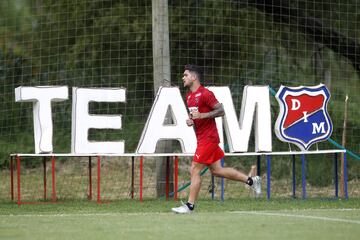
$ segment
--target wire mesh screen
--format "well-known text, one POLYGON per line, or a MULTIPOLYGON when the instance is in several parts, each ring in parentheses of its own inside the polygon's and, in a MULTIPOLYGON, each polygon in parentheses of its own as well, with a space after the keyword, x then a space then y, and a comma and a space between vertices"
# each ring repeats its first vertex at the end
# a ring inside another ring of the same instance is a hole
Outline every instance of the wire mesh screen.
MULTIPOLYGON (((255 1, 170 1, 169 6, 170 46, 171 54, 172 80, 175 85, 182 85, 181 77, 184 63, 196 63, 204 67, 205 71, 204 85, 229 86, 237 112, 240 113, 242 94, 245 85, 268 85, 276 91, 281 85, 294 86, 312 86, 323 82, 331 91, 331 99, 328 106, 334 127, 332 137, 335 141, 356 152, 360 151, 359 111, 356 106, 360 102, 359 89, 359 23, 357 16, 359 5, 356 1, 279 1, 255 1), (347 117, 345 118, 345 105, 347 103, 347 117), (344 102, 348 95, 348 103, 344 102), (347 125, 344 130, 344 120, 347 125)), ((331 169, 333 163, 325 156, 317 156, 311 168, 313 184, 323 184, 323 169, 331 169)), ((359 163, 351 157, 349 178, 355 186, 358 181, 359 163)), ((296 150, 296 147, 281 142, 273 135, 273 151, 296 150)), ((272 121, 275 121, 279 113, 279 106, 273 96, 271 101, 272 113, 272 121)), ((328 141, 311 146, 311 150, 335 148, 328 141)), ((280 178, 286 176, 280 169, 284 166, 280 161, 273 161, 280 178)), ((251 152, 254 148, 253 135, 249 148, 251 152)), ((331 175, 327 175, 327 182, 331 181, 331 175)))
MULTIPOLYGON (((360 8, 358 1, 342 1, 228 0, 177 1, 169 0, 168 7, 171 83, 179 87, 185 95, 182 80, 183 66, 188 63, 196 63, 205 69, 204 85, 226 86, 230 87, 236 110, 239 114, 244 85, 269 85, 276 91, 282 85, 292 86, 326 84, 331 93, 329 109, 334 128, 332 139, 356 153, 360 153, 360 112, 357 105, 360 101, 359 21, 358 16, 360 8), (344 119, 346 95, 347 97, 347 118, 344 119), (348 123, 343 130, 344 120, 348 123)), ((126 103, 90 103, 90 114, 121 114, 123 129, 119 130, 108 130, 90 129, 89 140, 100 141, 125 140, 125 151, 134 153, 154 99, 152 20, 152 1, 82 0, 73 1, 61 0, 5 0, 0 2, 0 89, 1 93, 0 124, 0 164, 6 170, 9 166, 9 152, 34 153, 33 107, 31 103, 16 103, 14 99, 14 89, 19 86, 65 85, 69 87, 126 87, 126 103)), ((71 137, 71 90, 69 100, 52 104, 54 130, 53 140, 54 152, 70 153, 71 137)), ((330 170, 332 164, 325 155, 310 161, 312 176, 323 176, 323 169, 330 170)), ((349 158, 349 184, 355 187, 359 180, 360 164, 353 158, 349 158)), ((290 178, 284 169, 287 159, 274 160, 273 170, 278 180, 290 178)), ((286 151, 297 148, 281 142, 273 134, 273 151, 286 151)), ((272 120, 274 124, 279 112, 278 102, 271 96, 272 120)), ((312 185, 332 184, 330 174, 329 179, 317 178, 310 181, 312 185)), ((311 150, 335 148, 328 141, 312 146, 311 150)), ((23 163, 26 168, 41 167, 41 161, 34 160, 23 163)), ((252 166, 251 162, 237 166, 246 172, 252 166)), ((254 150, 254 135, 249 142, 249 151, 254 150)), ((7 179, 7 173, 3 172, 0 179, 7 179)), ((231 159, 225 164, 236 164, 231 159)))
MULTIPOLYGON (((14 103, 14 89, 19 86, 65 85, 69 87, 121 87, 126 88, 127 104, 98 103, 91 103, 90 110, 91 114, 123 114, 123 131, 91 130, 89 134, 89 139, 96 140, 118 140, 128 138, 126 146, 127 152, 133 152, 135 148, 153 100, 152 62, 151 9, 151 1, 108 1, 87 0, 83 1, 2 1, 2 8, 4 12, 2 16, 1 53, 2 102, 1 127, 1 156, 5 158, 9 151, 33 152, 33 134, 32 103, 14 103), (8 16, 11 12, 15 16, 8 16)), ((54 152, 70 152, 71 128, 71 94, 68 101, 53 104, 54 140, 54 152)))

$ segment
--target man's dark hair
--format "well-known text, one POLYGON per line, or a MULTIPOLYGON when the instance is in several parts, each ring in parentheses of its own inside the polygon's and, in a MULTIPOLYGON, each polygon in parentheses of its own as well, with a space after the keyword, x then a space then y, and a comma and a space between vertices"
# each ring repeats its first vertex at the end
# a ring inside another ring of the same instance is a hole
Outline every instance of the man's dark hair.
POLYGON ((200 66, 193 64, 189 64, 185 65, 185 70, 189 70, 187 71, 195 73, 200 81, 203 81, 203 70, 200 66))

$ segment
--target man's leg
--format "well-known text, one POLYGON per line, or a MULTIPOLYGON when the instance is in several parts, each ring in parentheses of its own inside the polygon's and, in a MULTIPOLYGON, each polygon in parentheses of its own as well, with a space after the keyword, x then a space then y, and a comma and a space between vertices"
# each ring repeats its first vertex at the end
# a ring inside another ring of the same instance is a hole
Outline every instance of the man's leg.
POLYGON ((217 161, 210 165, 210 170, 214 176, 227 178, 227 179, 244 182, 245 184, 248 179, 248 176, 242 172, 234 169, 235 168, 223 167, 221 165, 220 160, 217 161))
POLYGON ((194 204, 197 198, 198 194, 200 190, 201 184, 201 178, 200 174, 201 170, 205 167, 205 165, 198 163, 197 163, 193 161, 191 167, 190 171, 191 177, 191 181, 189 197, 188 202, 192 204, 194 204))
POLYGON ((192 163, 190 171, 191 175, 191 180, 189 198, 187 203, 185 204, 183 203, 181 207, 172 208, 172 211, 176 213, 183 214, 187 214, 191 213, 194 209, 195 205, 194 205, 201 187, 201 179, 200 174, 201 170, 205 167, 205 165, 193 162, 192 163))
POLYGON ((218 177, 223 177, 231 180, 240 181, 245 183, 250 186, 255 193, 255 196, 258 197, 261 195, 261 179, 259 176, 251 177, 248 176, 242 172, 234 169, 235 168, 223 167, 222 167, 220 162, 219 160, 210 165, 210 169, 213 175, 217 176, 218 177))

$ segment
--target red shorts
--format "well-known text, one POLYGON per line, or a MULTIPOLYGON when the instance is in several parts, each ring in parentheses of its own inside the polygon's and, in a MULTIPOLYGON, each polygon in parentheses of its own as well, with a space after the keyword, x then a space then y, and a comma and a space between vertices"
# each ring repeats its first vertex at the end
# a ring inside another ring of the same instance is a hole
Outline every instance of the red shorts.
POLYGON ((224 157, 224 153, 217 143, 205 142, 207 143, 202 143, 198 144, 193 160, 194 162, 204 164, 206 165, 210 165, 224 157))

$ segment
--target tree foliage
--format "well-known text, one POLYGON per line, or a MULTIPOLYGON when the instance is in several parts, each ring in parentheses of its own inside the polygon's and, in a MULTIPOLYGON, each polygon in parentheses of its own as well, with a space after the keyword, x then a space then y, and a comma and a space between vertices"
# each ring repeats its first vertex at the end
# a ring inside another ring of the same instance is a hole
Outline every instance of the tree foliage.
MULTIPOLYGON (((313 85, 319 83, 314 68, 314 57, 319 48, 322 52, 323 67, 331 70, 332 83, 330 89, 333 94, 330 109, 335 128, 333 139, 340 141, 342 132, 343 100, 346 94, 350 95, 349 129, 353 137, 348 140, 348 147, 359 153, 360 115, 356 105, 360 100, 358 93, 360 88, 358 79, 359 51, 358 5, 355 0, 348 1, 344 4, 337 2, 295 0, 291 1, 275 0, 209 0, 199 1, 187 0, 181 1, 169 0, 169 19, 172 83, 181 87, 181 75, 184 64, 191 62, 204 66, 206 73, 206 84, 230 85, 237 110, 240 108, 243 86, 249 84, 269 84, 275 88, 282 84, 295 85, 313 85)), ((132 126, 132 130, 124 130, 120 136, 128 142, 127 151, 132 152, 135 147, 153 100, 152 33, 151 0, 142 1, 98 0, 15 0, 0 1, 0 67, 2 110, 0 118, 1 134, 5 139, 27 133, 23 140, 12 140, 2 144, 4 156, 17 145, 28 146, 32 135, 32 115, 30 105, 14 103, 13 89, 18 86, 53 85, 67 85, 71 87, 127 87, 127 106, 92 104, 92 112, 113 114, 117 112, 123 114, 125 123, 132 126)), ((61 142, 60 150, 66 151, 70 145, 70 135, 71 102, 55 105, 54 110, 56 128, 55 143, 61 142)), ((272 100, 274 120, 277 115, 277 103, 272 100)), ((104 133, 99 136, 107 139, 110 133, 104 133)), ((281 149, 283 145, 275 141, 276 148, 281 149)), ((100 134, 94 133, 96 139, 100 134)))

